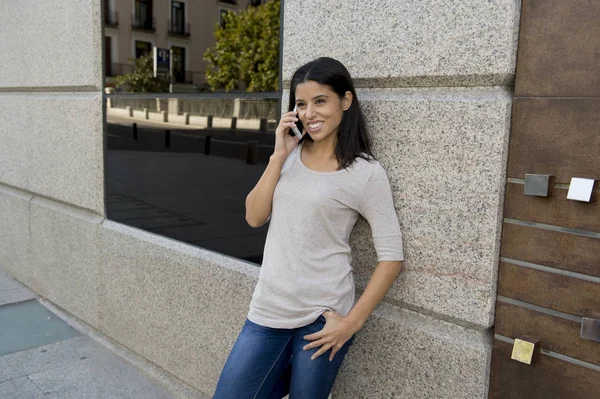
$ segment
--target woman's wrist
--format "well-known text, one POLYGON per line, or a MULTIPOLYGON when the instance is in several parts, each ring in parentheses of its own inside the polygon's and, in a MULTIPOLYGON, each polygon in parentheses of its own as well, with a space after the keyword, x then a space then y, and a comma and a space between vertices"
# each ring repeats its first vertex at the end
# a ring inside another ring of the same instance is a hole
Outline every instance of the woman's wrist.
POLYGON ((351 313, 347 315, 345 319, 351 324, 354 331, 355 332, 359 331, 363 326, 366 321, 366 318, 364 318, 351 312, 351 313))
POLYGON ((275 163, 273 164, 283 165, 283 164, 288 156, 284 155, 273 153, 270 157, 269 159, 269 163, 275 163))

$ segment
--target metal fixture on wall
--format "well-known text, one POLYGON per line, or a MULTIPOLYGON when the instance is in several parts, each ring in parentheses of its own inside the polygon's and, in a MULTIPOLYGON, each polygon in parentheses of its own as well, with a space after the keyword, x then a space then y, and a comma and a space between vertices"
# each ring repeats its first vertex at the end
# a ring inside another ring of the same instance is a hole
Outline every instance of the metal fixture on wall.
POLYGON ((550 196, 554 181, 554 175, 532 174, 526 174, 525 181, 524 194, 533 196, 548 197, 550 196))
POLYGON ((591 202, 595 201, 595 197, 594 189, 596 185, 596 180, 587 178, 581 178, 573 177, 570 184, 569 189, 567 196, 567 199, 572 200, 584 202, 591 202))
POLYGON ((582 317, 580 337, 587 340, 598 342, 600 343, 600 312, 594 312, 588 317, 582 317))
POLYGON ((515 339, 514 341, 512 354, 511 359, 530 365, 538 360, 540 351, 540 342, 538 339, 524 336, 515 339))

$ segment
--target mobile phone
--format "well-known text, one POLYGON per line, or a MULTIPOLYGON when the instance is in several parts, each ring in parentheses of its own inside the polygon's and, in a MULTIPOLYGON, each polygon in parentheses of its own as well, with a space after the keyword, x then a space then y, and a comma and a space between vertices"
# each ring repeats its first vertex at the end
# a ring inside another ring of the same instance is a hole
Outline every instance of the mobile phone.
MULTIPOLYGON (((289 134, 293 136, 295 135, 299 140, 302 139, 302 134, 298 128, 296 124, 294 124, 294 125, 289 133, 289 134)), ((297 106, 296 104, 293 110, 295 112, 297 112, 297 106)))

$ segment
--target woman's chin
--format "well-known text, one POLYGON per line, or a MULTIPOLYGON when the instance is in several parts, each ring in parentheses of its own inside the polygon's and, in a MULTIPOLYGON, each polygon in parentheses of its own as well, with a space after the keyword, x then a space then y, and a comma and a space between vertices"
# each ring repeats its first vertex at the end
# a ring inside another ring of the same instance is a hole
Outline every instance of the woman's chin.
POLYGON ((313 132, 315 133, 308 132, 308 134, 313 141, 316 142, 322 142, 327 141, 327 139, 333 134, 328 134, 328 133, 317 131, 319 132, 313 132))

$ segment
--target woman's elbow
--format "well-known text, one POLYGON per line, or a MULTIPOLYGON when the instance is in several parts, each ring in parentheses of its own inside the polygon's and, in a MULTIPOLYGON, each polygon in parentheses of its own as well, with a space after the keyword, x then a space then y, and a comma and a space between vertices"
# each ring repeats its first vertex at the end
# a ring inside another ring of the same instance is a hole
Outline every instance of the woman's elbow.
POLYGON ((246 218, 246 220, 249 226, 253 228, 257 228, 261 226, 262 225, 253 220, 248 218, 246 218))
POLYGON ((267 217, 267 219, 263 221, 255 219, 248 215, 246 215, 246 221, 252 228, 256 228, 260 227, 264 225, 268 219, 267 217))
POLYGON ((247 222, 249 226, 250 224, 250 227, 255 228, 260 227, 258 223, 253 219, 247 216, 246 214, 246 224, 247 222))
POLYGON ((404 261, 381 261, 380 263, 384 265, 383 267, 384 267, 396 276, 402 271, 404 265, 404 261))

